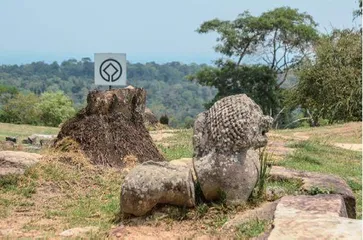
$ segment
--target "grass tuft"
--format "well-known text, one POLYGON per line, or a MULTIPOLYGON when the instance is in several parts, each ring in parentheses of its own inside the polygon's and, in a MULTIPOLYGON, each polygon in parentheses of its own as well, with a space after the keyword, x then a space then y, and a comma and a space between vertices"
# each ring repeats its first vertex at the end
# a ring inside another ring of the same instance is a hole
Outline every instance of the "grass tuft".
POLYGON ((162 153, 168 161, 169 161, 182 158, 191 158, 193 154, 193 145, 191 140, 192 138, 193 132, 190 130, 182 130, 174 132, 173 136, 163 139, 163 142, 157 146, 162 153))
POLYGON ((272 162, 272 155, 266 151, 266 147, 259 149, 259 158, 260 166, 258 174, 258 180, 254 189, 249 199, 249 201, 256 203, 264 201, 266 196, 266 186, 267 180, 269 176, 269 166, 271 166, 272 162))
POLYGON ((268 221, 255 219, 257 220, 252 220, 237 226, 237 239, 248 239, 259 236, 262 233, 266 231, 268 225, 268 221))

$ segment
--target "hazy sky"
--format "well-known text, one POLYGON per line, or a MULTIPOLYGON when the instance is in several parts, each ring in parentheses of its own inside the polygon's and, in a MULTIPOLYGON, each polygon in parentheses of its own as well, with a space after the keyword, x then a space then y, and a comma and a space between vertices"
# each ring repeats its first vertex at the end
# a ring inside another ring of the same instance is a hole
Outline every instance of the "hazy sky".
POLYGON ((263 12, 280 6, 289 6, 311 14, 319 25, 319 30, 325 32, 330 30, 332 26, 339 28, 350 28, 358 25, 358 20, 353 22, 352 12, 358 7, 357 0, 151 0, 15 0, 0 0, 0 64, 17 64, 35 61, 60 61, 71 58, 89 57, 93 60, 93 52, 121 52, 127 54, 127 58, 131 63, 153 61, 161 63, 171 61, 209 63, 216 58, 213 48, 215 44, 216 35, 212 34, 202 35, 194 31, 203 22, 217 17, 224 20, 234 20, 240 12, 248 10, 254 15, 258 15, 263 12))

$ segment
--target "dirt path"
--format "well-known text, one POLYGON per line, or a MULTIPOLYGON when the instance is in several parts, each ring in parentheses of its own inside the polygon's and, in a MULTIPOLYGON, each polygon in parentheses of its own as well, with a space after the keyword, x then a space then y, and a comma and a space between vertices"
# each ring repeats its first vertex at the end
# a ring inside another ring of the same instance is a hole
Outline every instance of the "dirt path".
POLYGON ((356 143, 361 142, 362 134, 362 122, 353 122, 339 125, 324 127, 302 129, 284 130, 276 131, 272 130, 272 131, 268 133, 269 138, 268 149, 267 147, 268 152, 275 156, 275 159, 281 159, 295 150, 286 146, 288 142, 299 141, 303 141, 311 139, 320 140, 332 145, 342 148, 355 151, 362 151, 362 143, 356 143))
POLYGON ((335 143, 334 146, 335 146, 346 149, 356 151, 362 151, 362 144, 357 144, 341 143, 335 143))

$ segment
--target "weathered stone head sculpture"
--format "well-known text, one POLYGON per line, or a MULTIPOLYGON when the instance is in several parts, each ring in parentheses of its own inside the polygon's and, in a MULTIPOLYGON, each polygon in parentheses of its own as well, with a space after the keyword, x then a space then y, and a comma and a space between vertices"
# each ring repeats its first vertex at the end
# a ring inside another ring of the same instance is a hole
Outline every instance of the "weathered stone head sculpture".
POLYGON ((243 94, 226 97, 216 102, 209 110, 198 115, 197 119, 194 126, 194 146, 203 152, 196 152, 195 154, 200 156, 205 154, 201 153, 212 149, 213 148, 218 152, 237 152, 243 149, 264 147, 267 143, 267 137, 266 135, 272 122, 272 118, 268 116, 264 116, 262 110, 254 101, 244 94, 243 94))
POLYGON ((267 137, 266 135, 272 122, 272 118, 268 116, 264 116, 260 107, 251 99, 244 94, 240 94, 223 98, 215 103, 209 110, 198 115, 194 125, 194 134, 193 138, 194 150, 193 162, 195 171, 203 193, 206 199, 210 200, 214 200, 218 198, 218 192, 224 192, 229 202, 236 203, 245 202, 251 193, 257 181, 259 173, 259 163, 258 154, 253 150, 267 145, 267 137))

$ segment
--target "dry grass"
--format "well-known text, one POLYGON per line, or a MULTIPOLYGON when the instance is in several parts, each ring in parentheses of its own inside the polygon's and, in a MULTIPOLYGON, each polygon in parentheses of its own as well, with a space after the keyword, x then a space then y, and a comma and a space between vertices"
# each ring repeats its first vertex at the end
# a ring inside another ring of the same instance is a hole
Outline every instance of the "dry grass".
MULTIPOLYGON (((110 230, 120 224, 115 221, 119 218, 119 199, 122 180, 126 172, 113 168, 97 167, 90 164, 88 160, 72 141, 66 140, 58 145, 57 151, 48 150, 41 153, 46 157, 38 164, 28 169, 23 177, 10 176, 0 180, 0 230, 13 229, 10 235, 14 238, 31 238, 38 237, 59 238, 58 234, 62 231, 73 227, 96 226, 99 230, 86 238, 104 239, 110 230)), ((285 147, 293 147, 297 149, 295 153, 285 156, 280 163, 288 167, 306 170, 336 174, 346 179, 355 192, 357 197, 361 197, 361 154, 335 148, 325 143, 332 141, 355 143, 360 141, 361 123, 351 123, 347 124, 321 128, 272 131, 272 140, 279 140, 284 144, 299 139, 295 137, 307 136, 312 139, 320 139, 319 144, 309 145, 299 143, 293 146, 289 144, 285 147), (310 161, 313 157, 320 165, 310 161)), ((243 206, 233 207, 228 207, 221 203, 201 203, 193 209, 161 206, 153 210, 149 216, 122 221, 126 230, 141 239, 150 234, 157 236, 175 237, 182 236, 192 238, 198 236, 209 236, 225 238, 235 238, 244 234, 248 236, 252 235, 266 227, 263 223, 252 223, 229 232, 222 230, 223 224, 237 214, 256 206, 251 203, 243 206)), ((160 131, 159 135, 170 134, 165 138, 160 138, 157 144, 168 160, 186 157, 191 157, 193 151, 192 142, 192 130, 188 130, 166 130, 160 131)), ((11 135, 22 132, 24 137, 34 133, 51 134, 56 134, 58 128, 51 128, 4 124, 0 124, 0 136, 11 135)), ((283 189, 287 192, 294 192, 298 187, 295 183, 286 182, 282 183, 270 182, 268 186, 283 189)), ((137 158, 131 155, 124 157, 130 169, 137 164, 137 158)), ((361 210, 361 200, 358 206, 361 210)))
POLYGON ((277 130, 271 131, 272 135, 279 135, 277 136, 286 140, 305 140, 309 139, 327 143, 355 143, 357 144, 362 143, 362 122, 352 122, 348 123, 328 126, 312 128, 303 128, 284 130, 277 130))
POLYGON ((0 181, 1 186, 0 195, 0 230, 12 229, 11 237, 43 237, 48 236, 55 237, 59 232, 73 227, 94 226, 99 227, 99 236, 104 236, 111 227, 119 212, 119 197, 123 173, 118 169, 96 167, 90 164, 88 160, 82 153, 76 152, 62 152, 52 151, 47 153, 40 163, 28 169, 23 176, 12 176, 7 179, 2 178, 0 181))
POLYGON ((24 139, 31 135, 35 133, 40 134, 47 134, 54 135, 58 134, 59 130, 59 128, 52 127, 34 126, 30 125, 12 124, 4 123, 0 123, 0 140, 5 140, 5 137, 10 136, 17 137, 20 139, 24 139))

